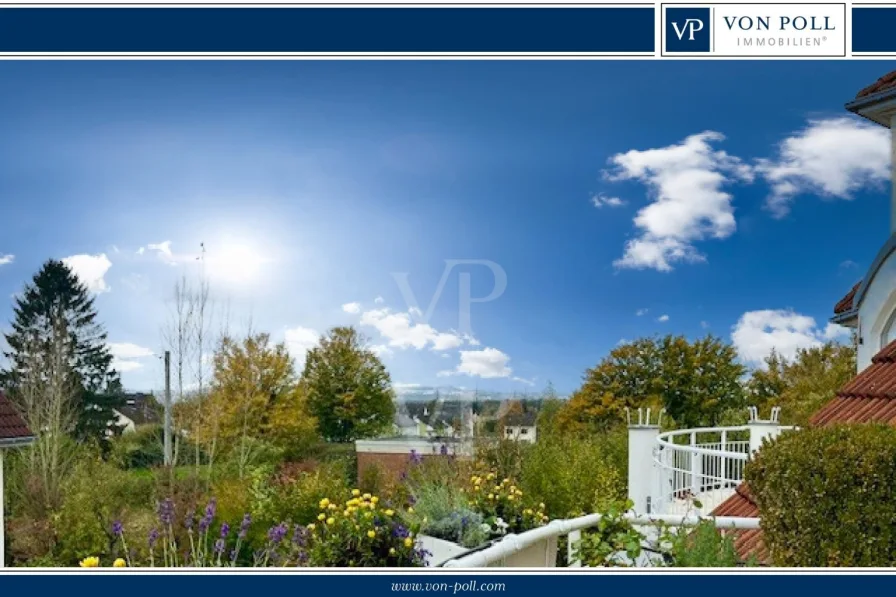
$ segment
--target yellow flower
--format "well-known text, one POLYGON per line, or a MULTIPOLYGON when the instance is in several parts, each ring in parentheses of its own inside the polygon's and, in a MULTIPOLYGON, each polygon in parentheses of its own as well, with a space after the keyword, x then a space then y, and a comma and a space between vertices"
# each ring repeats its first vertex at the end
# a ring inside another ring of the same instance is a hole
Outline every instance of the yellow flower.
POLYGON ((392 509, 388 509, 384 512, 386 516, 390 517, 394 515, 394 511, 392 509))
POLYGON ((404 546, 409 548, 413 546, 413 540, 409 537, 404 539, 404 546))
POLYGON ((395 548, 390 548, 389 553, 391 555, 395 555, 396 552, 395 548))
POLYGON ((85 568, 90 568, 99 567, 99 557, 87 557, 80 562, 80 567, 85 568))
POLYGON ((353 489, 351 493, 352 493, 352 495, 356 497, 360 495, 361 494, 360 490, 356 489, 353 489))
POLYGON ((374 538, 376 534, 374 530, 370 530, 367 532, 367 536, 372 539, 374 538))
POLYGON ((513 495, 508 495, 507 498, 509 501, 513 501, 515 498, 515 496, 513 495))
POLYGON ((327 519, 326 522, 329 525, 331 525, 335 523, 335 519, 332 517, 331 517, 327 519))
POLYGON ((489 473, 487 476, 487 480, 491 480, 495 479, 496 475, 493 473, 489 473))
POLYGON ((114 561, 113 566, 115 568, 123 568, 127 566, 125 560, 121 558, 119 558, 114 561))
POLYGON ((545 504, 543 503, 539 503, 539 509, 544 510, 545 506, 545 504))
POLYGON ((333 503, 331 503, 326 507, 330 510, 335 510, 337 509, 337 505, 333 503))
POLYGON ((370 493, 364 493, 362 497, 364 498, 362 499, 368 500, 372 497, 370 493))
POLYGON ((308 529, 313 531, 315 528, 315 524, 313 523, 309 524, 307 526, 308 529))
POLYGON ((414 513, 414 511, 413 507, 408 507, 407 512, 410 513, 414 513))
POLYGON ((320 513, 317 518, 322 521, 326 519, 326 515, 324 513, 320 513))
POLYGON ((491 493, 488 495, 488 499, 491 500, 493 500, 495 496, 493 496, 495 495, 491 493))
POLYGON ((343 516, 347 517, 350 516, 350 511, 347 509, 343 511, 343 516))
POLYGON ((371 503, 375 504, 378 503, 379 499, 377 496, 374 496, 370 499, 371 503))
POLYGON ((524 509, 524 514, 528 515, 532 515, 533 513, 534 512, 530 509, 526 509, 525 511, 524 509))
POLYGON ((326 498, 325 498, 320 501, 319 505, 321 509, 323 509, 327 508, 330 503, 330 501, 326 498))
POLYGON ((502 484, 508 484, 510 483, 510 479, 509 478, 505 478, 504 480, 503 478, 502 484))

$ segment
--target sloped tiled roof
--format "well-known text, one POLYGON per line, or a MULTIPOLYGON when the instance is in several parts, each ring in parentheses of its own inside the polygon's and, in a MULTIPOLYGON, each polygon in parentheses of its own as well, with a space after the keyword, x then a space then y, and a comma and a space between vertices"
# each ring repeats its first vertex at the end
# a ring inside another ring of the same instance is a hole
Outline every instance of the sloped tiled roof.
MULTIPOLYGON (((746 483, 743 483, 736 488, 735 493, 712 511, 713 516, 755 518, 759 517, 759 510, 746 483)), ((769 553, 764 543, 761 529, 750 529, 733 531, 734 537, 734 547, 739 557, 745 561, 755 556, 759 563, 768 565, 770 561, 769 553)))
POLYGON ((881 77, 872 84, 867 86, 859 91, 856 96, 856 100, 873 95, 896 87, 896 71, 891 71, 881 77))
POLYGON ((837 302, 834 308, 834 313, 837 314, 844 313, 852 310, 855 295, 862 281, 858 281, 844 297, 837 302))
POLYGON ((872 358, 872 363, 849 382, 838 392, 835 398, 826 404, 810 418, 810 425, 823 426, 835 423, 881 423, 896 424, 896 341, 892 341, 872 358))
POLYGON ((26 439, 34 436, 14 406, 4 394, 0 391, 0 442, 7 440, 11 440, 26 439))

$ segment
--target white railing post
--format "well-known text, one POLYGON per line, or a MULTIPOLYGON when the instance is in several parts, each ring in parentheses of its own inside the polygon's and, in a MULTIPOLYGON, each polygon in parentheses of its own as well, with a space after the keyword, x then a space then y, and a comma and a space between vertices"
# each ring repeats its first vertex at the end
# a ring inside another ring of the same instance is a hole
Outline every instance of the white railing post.
MULTIPOLYGON (((703 455, 692 449, 690 456, 690 463, 691 485, 690 490, 693 498, 702 493, 702 465, 703 455)), ((697 448, 697 436, 696 432, 691 432, 690 437, 690 444, 692 448, 697 448)))
POLYGON ((638 419, 637 423, 632 422, 631 414, 627 409, 628 427, 628 496, 633 504, 633 510, 641 514, 648 514, 653 506, 652 492, 655 485, 656 476, 654 458, 656 443, 660 428, 660 414, 655 422, 651 425, 651 409, 644 409, 637 409, 638 419))
POLYGON ((728 481, 727 460, 728 445, 727 442, 727 431, 723 428, 721 432, 721 445, 720 468, 719 476, 721 489, 726 489, 729 485, 728 481))
POLYGON ((770 414, 770 418, 766 420, 759 419, 757 407, 753 406, 748 409, 750 415, 750 419, 748 425, 750 433, 749 448, 749 454, 751 455, 761 448, 764 439, 772 439, 779 435, 782 430, 779 421, 780 407, 772 407, 770 414))

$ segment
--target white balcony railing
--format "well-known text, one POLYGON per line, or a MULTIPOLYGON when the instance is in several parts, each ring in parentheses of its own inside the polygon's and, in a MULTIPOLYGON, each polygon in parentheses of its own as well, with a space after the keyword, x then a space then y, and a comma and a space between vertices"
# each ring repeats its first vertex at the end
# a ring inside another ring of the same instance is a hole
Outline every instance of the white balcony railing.
POLYGON ((652 500, 653 511, 662 514, 707 514, 729 497, 742 481, 744 468, 750 453, 750 426, 699 428, 667 432, 659 435, 654 455, 657 485, 652 500))

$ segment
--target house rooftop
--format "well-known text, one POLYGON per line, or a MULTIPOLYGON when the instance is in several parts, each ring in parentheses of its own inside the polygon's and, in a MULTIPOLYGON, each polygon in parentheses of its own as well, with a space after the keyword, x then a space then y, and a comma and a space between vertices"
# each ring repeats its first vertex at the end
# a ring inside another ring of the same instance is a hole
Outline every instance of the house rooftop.
POLYGON ((896 424, 896 341, 893 341, 880 350, 872 359, 872 363, 838 391, 835 398, 826 404, 810 418, 810 425, 822 426, 838 423, 855 423, 862 422, 896 424))
MULTIPOLYGON (((754 518, 759 517, 759 510, 747 484, 742 482, 736 489, 734 493, 713 511, 713 516, 737 517, 754 518)), ((754 556, 761 564, 769 564, 770 560, 769 553, 764 543, 761 529, 734 531, 734 548, 740 558, 745 561, 754 556)))
POLYGON ((506 416, 504 420, 504 426, 521 427, 528 427, 535 426, 537 414, 533 412, 529 412, 527 413, 517 413, 506 416))
POLYGON ((34 435, 28 427, 24 420, 8 398, 0 391, 0 447, 4 444, 24 444, 29 443, 34 439, 34 435))
POLYGON ((863 281, 858 281, 844 297, 837 302, 834 308, 834 313, 839 314, 848 312, 852 310, 855 296, 857 291, 863 281))
POLYGON ((856 96, 856 100, 864 98, 892 89, 896 89, 896 71, 891 71, 881 77, 876 81, 860 90, 856 96))

